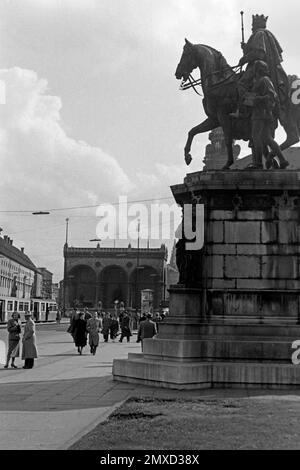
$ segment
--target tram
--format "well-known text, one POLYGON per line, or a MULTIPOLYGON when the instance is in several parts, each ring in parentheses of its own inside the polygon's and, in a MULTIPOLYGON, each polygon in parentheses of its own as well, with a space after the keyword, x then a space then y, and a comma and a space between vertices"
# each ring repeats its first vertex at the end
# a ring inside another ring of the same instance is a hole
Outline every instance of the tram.
POLYGON ((20 316, 21 322, 25 321, 25 313, 29 311, 32 313, 33 318, 35 322, 47 321, 51 321, 56 320, 57 312, 57 304, 54 300, 50 299, 17 299, 13 297, 0 298, 0 322, 7 322, 11 316, 13 312, 18 312, 20 316))

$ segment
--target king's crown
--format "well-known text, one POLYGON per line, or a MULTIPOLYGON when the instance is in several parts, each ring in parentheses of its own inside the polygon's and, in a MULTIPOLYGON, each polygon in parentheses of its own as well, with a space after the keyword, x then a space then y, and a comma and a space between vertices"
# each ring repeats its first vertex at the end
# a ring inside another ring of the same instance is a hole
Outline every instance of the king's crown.
POLYGON ((257 14, 252 16, 253 24, 254 25, 259 28, 266 28, 267 20, 268 20, 268 16, 260 15, 257 14))

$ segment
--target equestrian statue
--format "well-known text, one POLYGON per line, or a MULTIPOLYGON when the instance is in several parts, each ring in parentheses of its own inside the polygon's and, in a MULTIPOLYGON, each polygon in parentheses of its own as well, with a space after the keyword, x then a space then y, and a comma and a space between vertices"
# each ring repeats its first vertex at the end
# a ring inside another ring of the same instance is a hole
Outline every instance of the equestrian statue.
POLYGON ((241 12, 242 18, 242 44, 243 55, 237 67, 230 67, 221 53, 212 47, 201 44, 194 45, 186 39, 182 55, 175 74, 177 79, 182 80, 181 89, 184 90, 193 87, 198 94, 196 86, 201 84, 203 92, 203 106, 207 117, 205 121, 190 130, 184 151, 186 164, 189 165, 192 160, 190 151, 193 139, 197 134, 207 132, 219 127, 223 129, 227 151, 227 162, 223 169, 229 169, 233 162, 233 141, 241 139, 249 142, 253 156, 252 168, 263 169, 262 156, 266 159, 266 168, 286 168, 289 164, 281 152, 300 141, 300 105, 292 100, 294 85, 297 76, 288 77, 282 66, 282 50, 279 43, 275 37, 266 27, 268 18, 263 15, 252 15, 252 34, 247 43, 244 42, 243 12, 241 12), (286 140, 279 146, 273 138, 279 121, 286 133, 286 140), (194 80, 191 74, 196 67, 200 69, 200 80, 194 80), (246 71, 241 69, 247 63, 246 71))

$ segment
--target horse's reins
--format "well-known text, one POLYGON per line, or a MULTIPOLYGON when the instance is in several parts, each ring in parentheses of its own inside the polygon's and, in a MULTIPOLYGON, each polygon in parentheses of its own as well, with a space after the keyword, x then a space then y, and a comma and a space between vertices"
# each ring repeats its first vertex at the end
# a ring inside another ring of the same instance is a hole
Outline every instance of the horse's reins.
POLYGON ((183 91, 192 87, 196 94, 200 96, 204 96, 202 94, 197 91, 196 86, 202 86, 202 82, 201 79, 195 80, 191 74, 190 74, 188 78, 189 82, 189 84, 187 84, 187 87, 184 87, 184 86, 181 88, 183 91))
MULTIPOLYGON (((197 95, 202 96, 204 96, 198 92, 196 88, 196 86, 202 86, 202 79, 200 78, 196 80, 193 77, 190 73, 188 79, 189 83, 185 83, 180 85, 180 91, 184 91, 188 89, 193 88, 193 89, 197 95)), ((223 80, 211 86, 210 88, 213 88, 223 84, 224 83, 228 80, 232 78, 232 76, 229 76, 223 80)), ((207 74, 208 77, 222 72, 226 70, 225 68, 220 70, 207 74)), ((229 67, 233 72, 235 69, 242 68, 240 65, 236 65, 238 66, 229 67)))

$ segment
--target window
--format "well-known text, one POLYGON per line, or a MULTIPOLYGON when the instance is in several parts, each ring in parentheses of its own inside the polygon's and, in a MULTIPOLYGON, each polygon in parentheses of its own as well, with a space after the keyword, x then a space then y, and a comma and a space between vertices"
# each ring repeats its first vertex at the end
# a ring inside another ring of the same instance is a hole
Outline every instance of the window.
POLYGON ((7 305, 7 309, 8 311, 12 311, 13 309, 13 302, 12 301, 8 301, 7 305))
POLYGON ((23 312, 24 310, 24 303, 23 302, 19 302, 19 311, 23 312))

